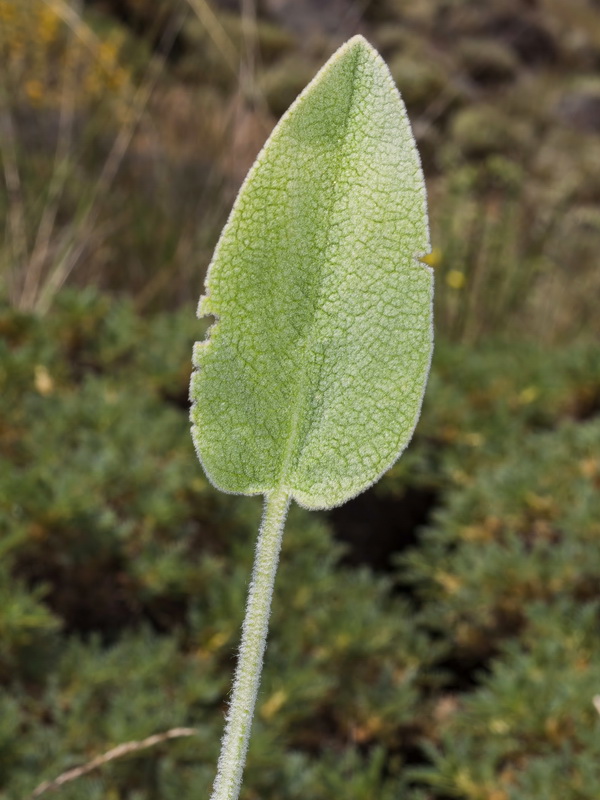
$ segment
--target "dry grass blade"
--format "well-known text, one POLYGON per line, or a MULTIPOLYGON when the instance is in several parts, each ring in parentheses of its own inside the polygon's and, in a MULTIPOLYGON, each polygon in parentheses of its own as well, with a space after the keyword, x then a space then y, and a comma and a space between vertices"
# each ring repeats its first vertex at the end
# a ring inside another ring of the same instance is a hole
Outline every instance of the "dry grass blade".
MULTIPOLYGON (((44 267, 51 253, 56 220, 61 199, 69 172, 69 152, 73 139, 73 129, 75 105, 76 81, 76 70, 65 70, 61 95, 59 126, 54 158, 54 166, 51 180, 48 189, 48 197, 43 210, 27 268, 19 306, 25 310, 33 309, 41 286, 44 267)), ((62 18, 60 3, 58 8, 53 8, 56 14, 62 18)), ((72 9, 67 9, 70 15, 74 13, 72 9)))
MULTIPOLYGON (((131 112, 119 132, 89 199, 75 221, 62 252, 58 255, 54 269, 48 277, 40 291, 34 305, 36 311, 43 313, 47 312, 55 296, 75 268, 87 246, 98 244, 94 240, 96 218, 94 214, 98 201, 107 194, 111 187, 158 81, 164 63, 163 56, 155 55, 148 66, 147 76, 136 92, 131 103, 131 112)), ((72 9, 66 7, 62 0, 45 0, 67 23, 74 33, 89 45, 95 46, 97 39, 72 9)), ((158 51, 162 53, 168 52, 173 43, 182 24, 182 17, 175 17, 164 31, 158 51)))
POLYGON ((11 268, 10 290, 14 291, 15 280, 14 276, 18 269, 18 265, 26 262, 28 249, 26 220, 21 181, 16 152, 16 137, 12 115, 9 109, 9 105, 6 101, 4 87, 0 87, 0 157, 2 161, 4 178, 8 199, 8 227, 6 239, 9 243, 12 263, 11 268))
POLYGON ((43 0, 53 11, 56 15, 60 17, 71 30, 92 52, 96 52, 101 45, 101 41, 99 39, 89 26, 83 22, 76 8, 68 5, 62 0, 43 0))
POLYGON ((116 759, 150 748, 172 739, 196 735, 196 729, 180 727, 172 729, 160 734, 156 734, 141 740, 127 742, 117 746, 81 766, 63 773, 55 779, 41 783, 27 799, 32 800, 47 792, 56 790, 65 784, 85 775, 116 759))
POLYGON ((238 72, 239 60, 237 49, 208 1, 209 0, 187 0, 190 7, 196 15, 219 51, 222 55, 225 62, 236 76, 238 72))

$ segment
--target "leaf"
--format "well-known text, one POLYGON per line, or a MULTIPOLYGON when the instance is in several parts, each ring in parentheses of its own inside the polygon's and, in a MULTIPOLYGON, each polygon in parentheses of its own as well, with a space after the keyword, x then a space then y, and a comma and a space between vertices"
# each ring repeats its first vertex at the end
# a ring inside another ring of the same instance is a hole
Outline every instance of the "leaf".
POLYGON ((418 155, 403 104, 385 63, 365 39, 357 35, 336 52, 281 119, 256 161, 240 191, 210 265, 199 314, 217 317, 206 341, 196 344, 191 388, 193 435, 198 455, 210 479, 222 490, 250 495, 284 490, 309 509, 337 506, 369 486, 395 461, 408 442, 418 418, 432 351, 432 271, 417 259, 429 251, 425 188, 418 155))

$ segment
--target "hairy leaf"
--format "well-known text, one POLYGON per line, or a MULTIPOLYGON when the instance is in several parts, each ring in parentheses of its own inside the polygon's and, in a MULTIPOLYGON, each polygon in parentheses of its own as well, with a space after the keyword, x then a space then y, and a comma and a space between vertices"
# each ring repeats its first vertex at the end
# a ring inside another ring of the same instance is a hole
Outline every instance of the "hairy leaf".
POLYGON ((358 35, 337 51, 279 122, 245 181, 217 246, 198 313, 217 317, 206 341, 196 345, 191 389, 193 434, 198 454, 211 480, 224 491, 251 494, 285 490, 306 508, 337 506, 370 485, 394 462, 409 441, 418 417, 432 352, 432 273, 417 259, 429 250, 425 189, 420 163, 403 104, 383 59, 358 35))

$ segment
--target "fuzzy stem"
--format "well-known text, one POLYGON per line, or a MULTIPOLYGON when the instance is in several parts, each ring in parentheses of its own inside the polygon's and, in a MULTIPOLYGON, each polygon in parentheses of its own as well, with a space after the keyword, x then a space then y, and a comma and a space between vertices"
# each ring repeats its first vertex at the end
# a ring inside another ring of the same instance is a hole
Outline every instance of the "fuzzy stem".
POLYGON ((250 586, 232 695, 211 800, 237 800, 239 794, 265 650, 273 589, 279 558, 283 528, 290 500, 289 494, 280 490, 266 496, 264 512, 257 544, 252 579, 250 586))

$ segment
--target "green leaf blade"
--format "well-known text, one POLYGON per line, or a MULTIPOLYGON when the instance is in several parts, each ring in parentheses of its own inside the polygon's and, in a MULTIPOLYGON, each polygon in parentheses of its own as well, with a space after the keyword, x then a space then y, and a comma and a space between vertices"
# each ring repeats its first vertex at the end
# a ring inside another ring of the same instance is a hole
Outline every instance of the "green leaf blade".
POLYGON ((198 454, 210 478, 222 490, 246 494, 265 493, 284 488, 301 504, 314 509, 335 506, 368 487, 395 461, 410 439, 419 414, 432 351, 432 273, 417 258, 429 250, 424 180, 405 110, 385 63, 362 37, 354 37, 335 54, 280 121, 244 183, 209 268, 206 296, 201 300, 200 313, 218 317, 206 342, 197 345, 191 390, 193 434, 198 454))

